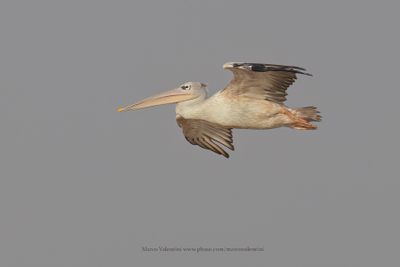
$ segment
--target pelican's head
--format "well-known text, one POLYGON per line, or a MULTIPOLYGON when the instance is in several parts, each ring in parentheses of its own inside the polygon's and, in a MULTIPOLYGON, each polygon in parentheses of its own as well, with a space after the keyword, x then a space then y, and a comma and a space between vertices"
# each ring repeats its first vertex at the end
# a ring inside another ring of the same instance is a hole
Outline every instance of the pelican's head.
POLYGON ((203 83, 197 82, 187 82, 176 88, 163 93, 158 94, 135 103, 124 107, 118 108, 118 112, 122 112, 127 111, 136 110, 149 107, 161 105, 165 104, 178 103, 196 99, 201 97, 202 98, 206 98, 206 89, 207 85, 203 83))

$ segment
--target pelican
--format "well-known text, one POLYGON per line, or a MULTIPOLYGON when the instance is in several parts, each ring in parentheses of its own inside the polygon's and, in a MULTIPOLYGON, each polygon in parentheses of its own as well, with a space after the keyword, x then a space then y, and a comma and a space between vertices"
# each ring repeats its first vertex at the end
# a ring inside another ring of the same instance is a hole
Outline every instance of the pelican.
POLYGON ((212 151, 227 158, 230 156, 221 146, 234 150, 232 135, 232 128, 247 129, 270 129, 284 126, 300 130, 313 130, 318 128, 310 122, 322 120, 316 107, 312 106, 297 108, 289 108, 284 103, 287 95, 286 90, 296 79, 298 74, 312 76, 302 67, 255 63, 230 62, 224 64, 222 68, 230 70, 233 74, 233 78, 227 86, 208 98, 206 84, 198 82, 186 82, 177 88, 145 99, 127 106, 118 108, 118 112, 131 111, 166 104, 176 103, 176 120, 178 125, 182 130, 186 140, 190 143, 212 151))

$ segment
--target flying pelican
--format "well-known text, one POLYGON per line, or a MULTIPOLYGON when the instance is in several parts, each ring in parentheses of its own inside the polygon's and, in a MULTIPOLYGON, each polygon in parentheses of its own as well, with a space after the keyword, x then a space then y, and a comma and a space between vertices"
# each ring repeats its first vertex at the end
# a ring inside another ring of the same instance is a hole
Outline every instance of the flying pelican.
POLYGON ((119 112, 131 111, 164 104, 176 103, 176 118, 178 126, 182 129, 184 135, 188 142, 229 158, 229 154, 220 145, 234 150, 232 135, 232 128, 251 129, 270 129, 284 126, 301 130, 313 130, 318 128, 310 122, 322 120, 316 107, 310 106, 299 108, 290 108, 284 105, 286 98, 286 89, 295 81, 297 74, 301 74, 311 76, 304 68, 271 64, 230 62, 224 64, 223 68, 233 72, 234 77, 226 87, 207 99, 207 85, 199 82, 186 82, 177 88, 145 99, 136 103, 118 109, 119 112))

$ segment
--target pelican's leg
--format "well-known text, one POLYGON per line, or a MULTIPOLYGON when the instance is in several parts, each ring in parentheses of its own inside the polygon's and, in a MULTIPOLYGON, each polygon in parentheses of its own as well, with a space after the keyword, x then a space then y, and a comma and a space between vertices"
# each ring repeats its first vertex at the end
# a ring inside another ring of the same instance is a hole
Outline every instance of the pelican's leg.
POLYGON ((282 108, 282 113, 286 115, 288 118, 290 122, 288 126, 294 129, 305 130, 312 130, 317 129, 317 126, 314 125, 307 121, 307 120, 296 115, 295 110, 293 110, 286 108, 282 108))

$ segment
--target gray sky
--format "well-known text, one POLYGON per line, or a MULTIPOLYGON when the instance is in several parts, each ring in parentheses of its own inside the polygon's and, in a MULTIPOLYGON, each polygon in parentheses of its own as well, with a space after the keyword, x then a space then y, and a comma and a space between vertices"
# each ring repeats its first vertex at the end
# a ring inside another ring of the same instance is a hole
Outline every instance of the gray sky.
POLYGON ((0 257, 0 266, 257 266, 399 266, 400 231, 398 162, 399 158, 398 85, 400 48, 398 5, 393 1, 68 1, 4 1, 0 3, 0 257), (170 88, 189 80, 208 83, 211 94, 222 88, 230 81, 231 73, 221 68, 226 61, 241 61, 296 65, 307 68, 314 76, 300 78, 289 90, 288 105, 294 107, 316 105, 324 116, 318 130, 305 132, 284 128, 265 131, 234 130, 235 151, 229 160, 187 143, 175 121, 174 105, 121 114, 116 112, 116 108, 170 88), (142 251, 142 246, 196 247, 264 247, 264 252, 201 253, 151 253, 142 251))

